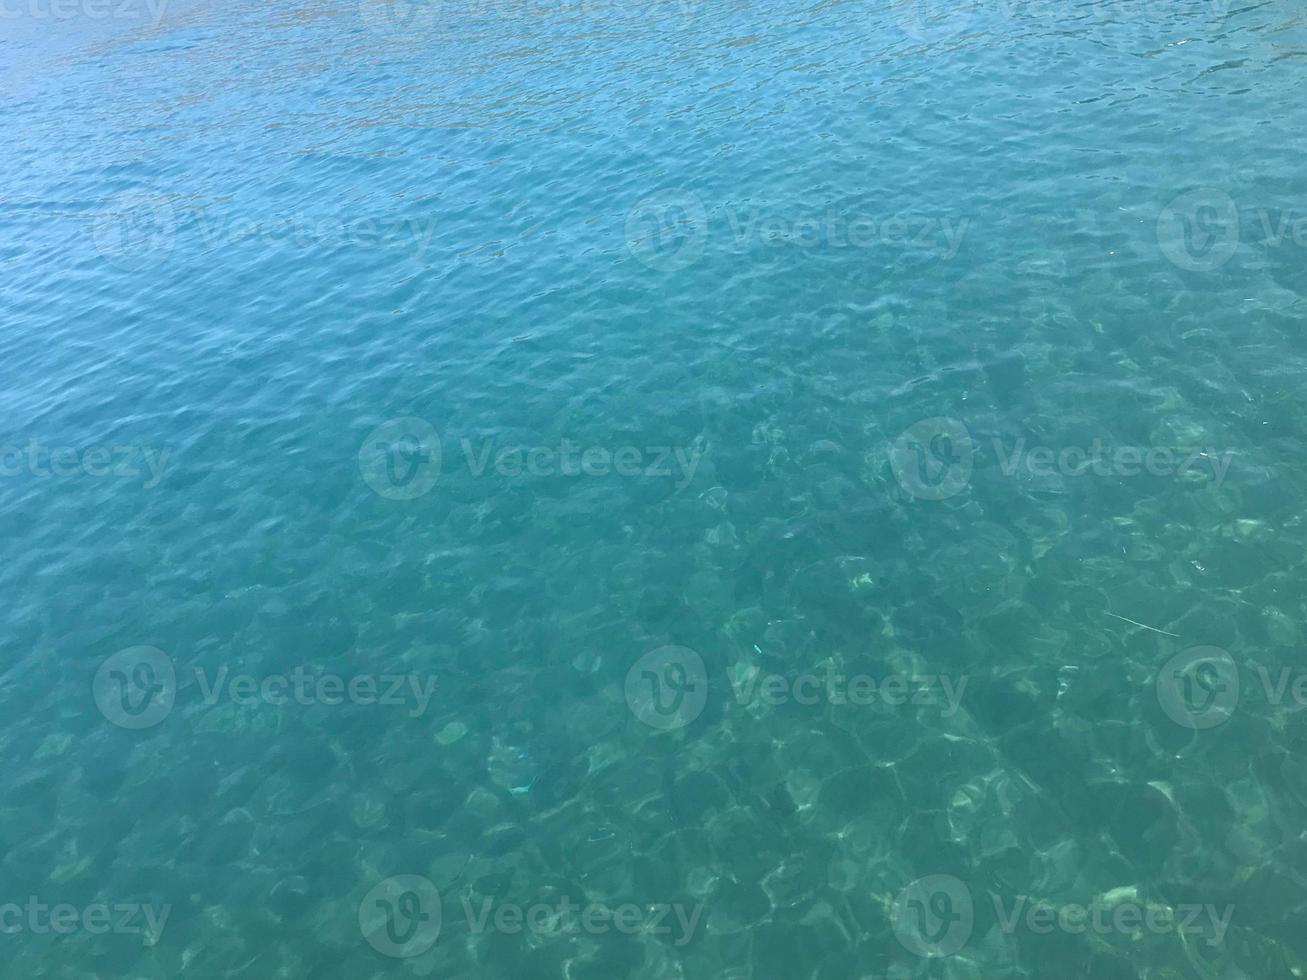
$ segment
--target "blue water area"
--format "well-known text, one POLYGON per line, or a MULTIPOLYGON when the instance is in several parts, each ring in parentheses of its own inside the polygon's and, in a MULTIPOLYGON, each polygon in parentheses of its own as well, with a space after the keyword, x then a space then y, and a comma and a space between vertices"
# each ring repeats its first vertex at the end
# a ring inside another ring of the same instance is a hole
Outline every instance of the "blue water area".
POLYGON ((287 0, 8 0, 0 17, 0 312, 0 965, 20 978, 526 978, 1280 980, 1307 970, 1307 580, 1307 99, 1307 12, 1299 0, 287 0))

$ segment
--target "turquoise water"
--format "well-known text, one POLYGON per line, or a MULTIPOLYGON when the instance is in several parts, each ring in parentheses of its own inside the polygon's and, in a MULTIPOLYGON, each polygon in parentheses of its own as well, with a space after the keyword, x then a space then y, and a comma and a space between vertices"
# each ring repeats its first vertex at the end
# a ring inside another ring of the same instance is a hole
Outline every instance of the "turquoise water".
POLYGON ((2 18, 1 366, 0 961, 14 978, 377 978, 1289 978, 1307 967, 1306 463, 1307 13, 1295 0, 920 3, 654 0, 231 3, 13 0, 2 18))

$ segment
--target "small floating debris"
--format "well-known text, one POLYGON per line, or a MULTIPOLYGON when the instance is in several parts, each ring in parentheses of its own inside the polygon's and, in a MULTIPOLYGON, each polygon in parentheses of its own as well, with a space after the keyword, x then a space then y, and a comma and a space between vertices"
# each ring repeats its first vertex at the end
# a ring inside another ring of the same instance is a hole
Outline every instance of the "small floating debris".
POLYGON ((435 736, 435 741, 439 744, 443 746, 454 744, 463 738, 467 732, 467 728, 465 724, 457 721, 452 721, 443 727, 435 736))
POLYGON ((703 500, 707 498, 708 505, 719 510, 724 510, 728 497, 728 492, 723 486, 714 486, 700 494, 698 499, 703 500))
POLYGON ((1107 615, 1117 619, 1156 633, 1173 637, 1180 638, 1178 634, 1172 633, 1116 614, 1109 611, 1105 611, 1107 615))
POLYGON ((530 791, 539 777, 538 773, 526 784, 514 787, 509 787, 509 793, 516 795, 521 795, 530 791))

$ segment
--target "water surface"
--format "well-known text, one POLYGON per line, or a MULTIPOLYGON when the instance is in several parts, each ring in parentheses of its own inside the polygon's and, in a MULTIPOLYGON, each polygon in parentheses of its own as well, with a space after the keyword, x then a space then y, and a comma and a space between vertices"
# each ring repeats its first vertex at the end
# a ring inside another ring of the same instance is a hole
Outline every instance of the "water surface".
POLYGON ((612 2, 250 3, 48 7, 23 2, 0 20, 4 118, 0 367, 2 614, 0 893, 6 974, 31 978, 712 977, 1291 978, 1307 961, 1303 699, 1307 460, 1307 196, 1303 179, 1307 14, 1291 0, 1263 2, 612 2), (101 905, 140 913, 104 929, 88 910, 101 905), (32 902, 75 910, 65 935, 32 902))

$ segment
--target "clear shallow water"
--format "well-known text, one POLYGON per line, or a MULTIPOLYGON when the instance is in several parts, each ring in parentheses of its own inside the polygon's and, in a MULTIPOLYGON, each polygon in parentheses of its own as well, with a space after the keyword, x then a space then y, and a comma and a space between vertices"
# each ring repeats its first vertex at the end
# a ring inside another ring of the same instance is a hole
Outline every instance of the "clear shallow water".
POLYGON ((5 18, 0 391, 3 677, 0 913, 6 974, 28 977, 1290 977, 1303 967, 1305 910, 1303 658, 1307 201, 1302 177, 1307 20, 1296 3, 983 4, 949 10, 867 3, 476 5, 452 1, 415 8, 318 4, 138 7, 122 17, 16 15, 5 18), (68 906, 62 933, 35 904, 68 906))

